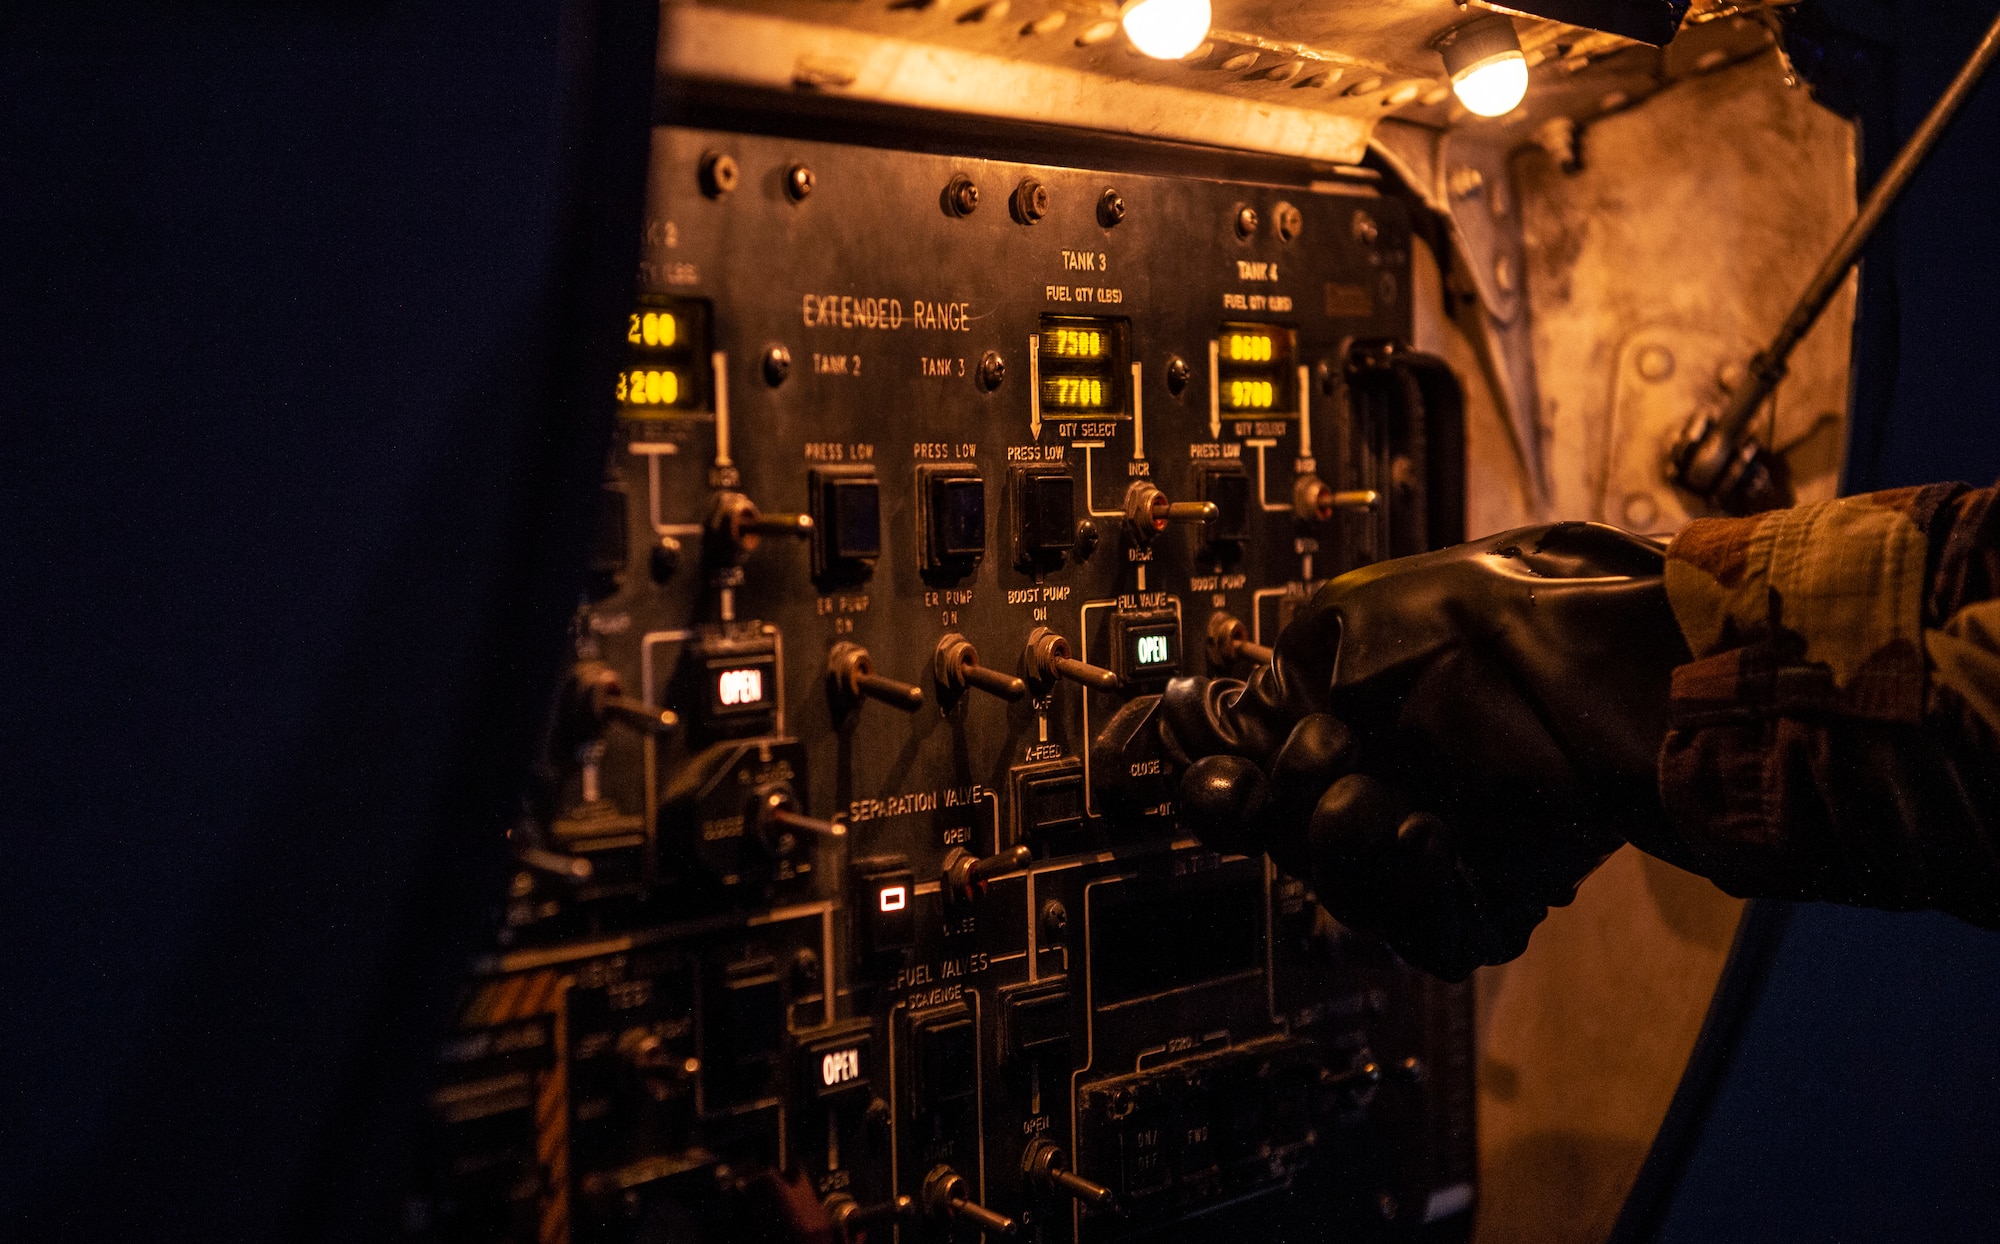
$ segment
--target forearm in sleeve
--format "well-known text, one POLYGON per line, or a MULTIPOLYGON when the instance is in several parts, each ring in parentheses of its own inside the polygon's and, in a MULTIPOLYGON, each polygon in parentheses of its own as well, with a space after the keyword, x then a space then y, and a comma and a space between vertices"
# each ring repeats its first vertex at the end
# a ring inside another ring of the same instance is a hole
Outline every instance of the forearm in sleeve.
POLYGON ((1939 485, 1872 494, 1741 519, 1697 520, 1672 543, 1666 569, 1668 596, 1694 658, 1673 675, 1671 727, 1660 757, 1660 790, 1675 827, 1665 840, 1640 844, 1743 895, 1827 900, 1898 909, 1937 907, 1983 924, 2000 926, 2000 555, 2000 514, 1994 491, 1939 485))

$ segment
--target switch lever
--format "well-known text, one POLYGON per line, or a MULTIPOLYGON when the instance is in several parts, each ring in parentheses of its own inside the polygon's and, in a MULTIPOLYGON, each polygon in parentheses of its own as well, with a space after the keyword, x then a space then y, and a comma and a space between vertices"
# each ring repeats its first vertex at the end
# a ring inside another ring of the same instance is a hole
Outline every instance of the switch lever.
POLYGON ((1267 665, 1273 660, 1273 650, 1269 647, 1251 642, 1244 624, 1228 612, 1218 611, 1211 616, 1208 626, 1208 649, 1211 665, 1223 669, 1233 664, 1238 657, 1245 658, 1257 665, 1267 665))
POLYGON ((1380 500, 1379 493, 1373 489, 1334 490, 1315 474, 1305 474, 1298 477, 1293 490, 1293 506, 1295 514, 1300 520, 1310 522, 1324 522, 1330 520, 1337 510, 1372 510, 1380 500))
POLYGON ((711 539, 708 548, 711 559, 732 566, 758 547, 764 535, 789 535, 801 538, 810 538, 814 526, 812 518, 805 514, 765 514, 746 496, 737 492, 724 490, 716 493, 714 504, 706 524, 706 531, 711 539))
POLYGON ((644 733, 667 734, 679 724, 678 716, 670 710, 649 705, 638 699, 625 694, 621 679, 608 665, 592 661, 579 664, 573 674, 574 701, 589 720, 600 725, 615 724, 624 725, 644 733))
POLYGON ((1101 691, 1117 691, 1123 682, 1115 672, 1071 659, 1067 642, 1063 636, 1045 627, 1039 627, 1030 633, 1026 654, 1026 667, 1031 679, 1045 686, 1050 685, 1058 678, 1064 678, 1101 691))
POLYGON ((920 687, 874 674, 870 653, 861 646, 847 640, 834 645, 829 655, 828 675, 836 691, 850 703, 864 696, 878 700, 902 711, 911 712, 922 707, 925 698, 920 687))
POLYGON ((970 1199, 970 1187, 964 1178, 949 1165, 940 1165, 932 1170, 925 1180, 922 1191, 923 1208, 933 1219, 946 1224, 967 1223, 991 1234, 1010 1238, 1018 1232, 1017 1221, 989 1209, 970 1199))
POLYGON ((962 848, 955 848, 945 857, 940 886, 947 895, 962 900, 968 899, 981 890, 992 877, 1024 867, 1033 859, 1033 852, 1027 845, 1017 845, 990 856, 981 858, 962 848))
POLYGON ((1018 701, 1027 694, 1028 688, 1024 680, 980 664, 978 652, 972 643, 959 633, 951 633, 941 639, 934 653, 934 673, 939 684, 950 695, 962 694, 969 686, 1010 701, 1018 701))
POLYGON ((1219 506, 1207 501, 1173 503, 1158 487, 1144 481, 1136 481, 1129 487, 1125 500, 1125 514, 1128 526, 1136 540, 1142 545, 1148 544, 1172 522, 1211 522, 1220 516, 1219 506))
POLYGON ((886 1201, 864 1206, 845 1193, 837 1193, 825 1199, 823 1207, 839 1239, 845 1244, 854 1244, 875 1227, 888 1227, 898 1223, 912 1221, 916 1215, 916 1203, 907 1195, 898 1195, 886 1201))
POLYGON ((1022 1171, 1031 1189, 1041 1195, 1066 1195, 1093 1209, 1108 1210, 1114 1208, 1115 1195, 1111 1189, 1079 1176, 1067 1169, 1067 1156, 1062 1147, 1044 1139, 1037 1139, 1023 1154, 1022 1171))

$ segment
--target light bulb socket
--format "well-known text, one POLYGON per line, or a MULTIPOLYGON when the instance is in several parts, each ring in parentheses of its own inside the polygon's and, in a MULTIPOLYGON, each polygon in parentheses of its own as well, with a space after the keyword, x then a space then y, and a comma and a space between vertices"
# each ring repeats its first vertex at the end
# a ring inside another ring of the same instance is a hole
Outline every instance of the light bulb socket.
POLYGON ((1440 54, 1448 75, 1455 80, 1483 63, 1508 54, 1520 54, 1522 49, 1511 19, 1503 14, 1487 13, 1445 31, 1431 40, 1431 47, 1440 54))

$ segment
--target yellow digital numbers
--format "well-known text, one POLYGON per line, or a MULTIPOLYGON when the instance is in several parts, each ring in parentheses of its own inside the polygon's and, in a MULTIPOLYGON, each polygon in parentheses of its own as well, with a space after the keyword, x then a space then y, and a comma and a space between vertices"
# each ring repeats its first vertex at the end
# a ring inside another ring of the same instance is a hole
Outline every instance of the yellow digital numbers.
POLYGON ((1051 407, 1073 409, 1097 409, 1105 406, 1106 390, 1103 379, 1087 376, 1055 376, 1044 379, 1044 403, 1051 407))
POLYGON ((670 311, 648 311, 631 313, 629 318, 628 343, 654 349, 668 349, 678 344, 681 337, 680 326, 676 316, 670 311))
POLYGON ((680 401, 682 388, 679 375, 672 370, 632 369, 618 373, 617 397, 620 402, 631 406, 654 407, 668 407, 676 405, 680 401))
POLYGON ((1272 361, 1275 356, 1275 343, 1273 337, 1267 334, 1229 333, 1224 336, 1220 344, 1221 357, 1225 360, 1236 363, 1260 363, 1272 361))
POLYGON ((1094 329, 1058 327, 1045 334, 1042 348, 1050 356, 1063 359, 1092 360, 1105 357, 1108 349, 1107 333, 1094 329))
POLYGON ((1274 383, 1268 380, 1230 380, 1226 386, 1225 403, 1231 410, 1267 410, 1273 407, 1276 395, 1274 383))

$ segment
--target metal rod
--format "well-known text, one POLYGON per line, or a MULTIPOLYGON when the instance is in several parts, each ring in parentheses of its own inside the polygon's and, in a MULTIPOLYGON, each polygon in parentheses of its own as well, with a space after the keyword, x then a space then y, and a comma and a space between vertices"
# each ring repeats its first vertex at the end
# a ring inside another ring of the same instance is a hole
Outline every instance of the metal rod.
POLYGON ((1875 229, 1895 203, 2000 52, 2000 14, 1996 16, 1977 47, 1871 191, 1852 222, 1815 273, 1769 346, 1751 361, 1746 377, 1730 398, 1719 421, 1724 440, 1733 444, 1785 374, 1789 356, 1829 303, 1875 229))

